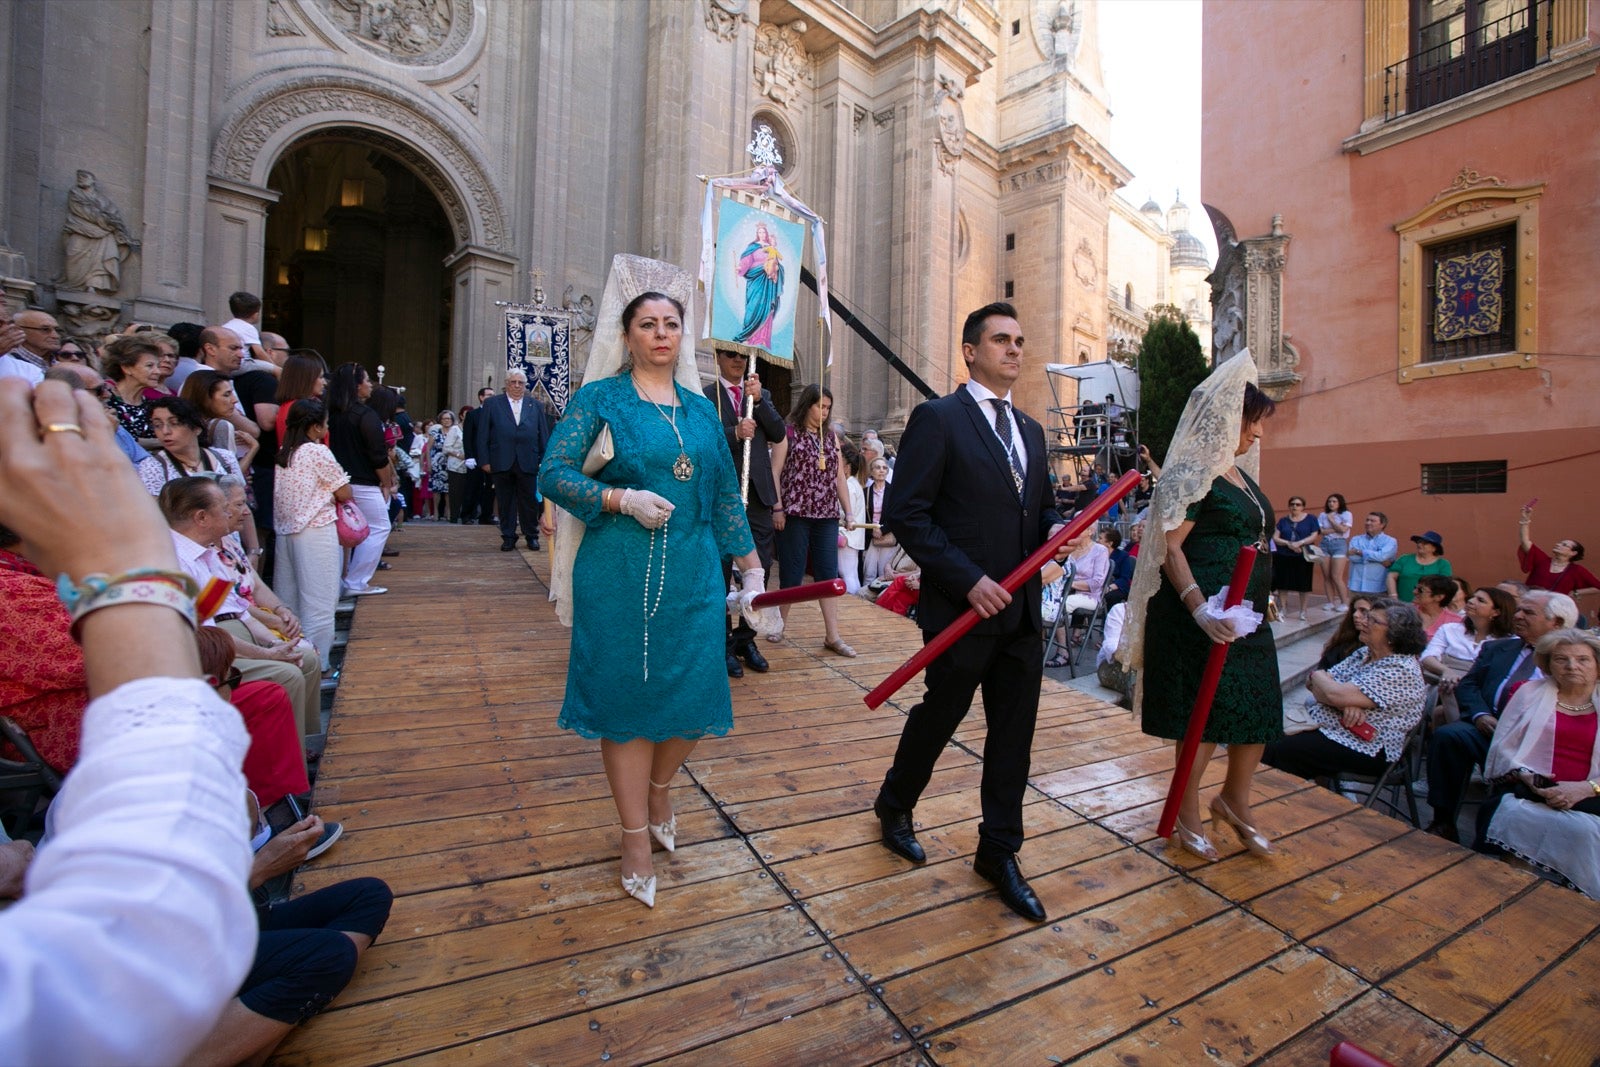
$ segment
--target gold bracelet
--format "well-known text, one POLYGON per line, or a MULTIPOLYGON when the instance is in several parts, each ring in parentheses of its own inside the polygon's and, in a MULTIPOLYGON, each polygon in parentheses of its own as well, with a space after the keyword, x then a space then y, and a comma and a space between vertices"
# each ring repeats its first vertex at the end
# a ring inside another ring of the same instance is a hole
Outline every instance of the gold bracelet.
POLYGON ((1590 780, 1588 783, 1596 796, 1600 796, 1600 781, 1590 780))

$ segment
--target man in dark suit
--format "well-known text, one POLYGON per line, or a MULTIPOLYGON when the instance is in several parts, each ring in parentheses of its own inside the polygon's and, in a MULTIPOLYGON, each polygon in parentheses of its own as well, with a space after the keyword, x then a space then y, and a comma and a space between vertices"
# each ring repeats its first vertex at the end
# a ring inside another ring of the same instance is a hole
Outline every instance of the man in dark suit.
POLYGON ((515 546, 519 521, 529 549, 540 548, 538 533, 541 513, 536 487, 537 473, 553 428, 540 403, 527 394, 527 376, 519 369, 507 373, 504 394, 490 398, 483 406, 477 432, 480 466, 493 480, 502 538, 501 551, 511 551, 515 546))
MULTIPOLYGON (((717 406, 737 472, 743 469, 745 442, 751 441, 747 517, 761 566, 770 573, 774 556, 775 535, 772 516, 779 499, 772 469, 771 448, 787 449, 786 424, 761 387, 760 379, 749 366, 748 356, 736 350, 716 349, 719 380, 705 386, 705 395, 717 406), (753 418, 742 418, 747 400, 754 399, 753 418)), ((743 677, 744 670, 741 660, 759 674, 768 671, 768 663, 757 648, 755 631, 741 617, 736 626, 730 623, 726 646, 726 664, 729 677, 743 677)))
POLYGON ((982 816, 974 871, 996 886, 1003 901, 1021 916, 1042 922, 1047 914, 1021 873, 1015 856, 1023 841, 1022 812, 1043 669, 1039 578, 1035 574, 1014 598, 999 583, 1061 523, 1050 496, 1044 435, 1039 423, 1012 408, 1010 388, 1021 372, 1023 337, 1013 307, 995 302, 969 314, 962 332, 962 350, 971 379, 948 396, 918 405, 908 421, 884 509, 884 522, 922 571, 918 620, 927 641, 971 607, 981 616, 979 623, 927 668, 925 698, 910 711, 894 758, 874 805, 886 847, 916 863, 926 858, 913 833, 911 815, 938 758, 969 709, 975 690, 982 685, 987 729, 981 787, 982 816))
POLYGON ((483 458, 478 451, 478 435, 483 413, 483 406, 494 394, 492 389, 485 387, 478 392, 478 406, 470 409, 463 418, 463 446, 468 467, 466 498, 463 503, 461 521, 467 525, 475 521, 482 525, 491 525, 493 508, 491 502, 492 498, 486 475, 482 469, 483 458))
POLYGON ((1485 642, 1467 673, 1459 680, 1455 692, 1462 719, 1436 729, 1427 751, 1429 798, 1434 817, 1427 831, 1458 842, 1457 820, 1462 797, 1474 766, 1482 767, 1500 717, 1519 683, 1541 677, 1533 658, 1534 647, 1543 636, 1556 629, 1574 626, 1578 615, 1575 602, 1565 595, 1534 589, 1519 598, 1513 620, 1514 637, 1485 642))

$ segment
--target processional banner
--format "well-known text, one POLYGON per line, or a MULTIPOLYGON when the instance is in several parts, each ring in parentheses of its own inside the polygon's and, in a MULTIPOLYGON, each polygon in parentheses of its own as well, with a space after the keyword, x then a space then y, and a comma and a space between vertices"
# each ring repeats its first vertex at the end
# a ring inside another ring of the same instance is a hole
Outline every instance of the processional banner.
POLYGON ((567 310, 536 305, 506 304, 505 309, 505 350, 507 371, 521 369, 527 375, 530 393, 542 400, 547 397, 558 413, 563 413, 571 393, 571 314, 567 310))
POLYGON ((726 198, 720 205, 717 234, 715 279, 711 295, 711 338, 747 349, 755 349, 786 367, 793 364, 796 310, 799 300, 801 258, 805 239, 804 227, 767 211, 726 198))

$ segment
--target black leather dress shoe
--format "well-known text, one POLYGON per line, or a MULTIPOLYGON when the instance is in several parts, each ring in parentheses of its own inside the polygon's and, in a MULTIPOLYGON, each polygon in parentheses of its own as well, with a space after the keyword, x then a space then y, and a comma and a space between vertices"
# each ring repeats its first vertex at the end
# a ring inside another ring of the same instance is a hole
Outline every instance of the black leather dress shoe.
POLYGON ((515 542, 507 543, 503 542, 500 547, 501 552, 510 552, 516 549, 515 542))
POLYGON ((996 858, 980 853, 974 860, 974 872, 995 886, 1003 902, 1016 913, 1035 922, 1043 922, 1047 919, 1046 911, 1021 873, 1015 855, 1006 855, 996 858))
POLYGON ((912 862, 920 864, 926 862, 926 854, 916 839, 910 812, 890 810, 875 802, 874 811, 879 819, 882 831, 882 842, 891 851, 912 862))
POLYGON ((537 538, 532 539, 528 539, 527 544, 528 548, 533 551, 540 551, 541 547, 540 542, 537 538))
POLYGON ((746 642, 736 650, 738 656, 754 671, 758 673, 766 673, 769 668, 769 663, 752 642, 746 642))
POLYGON ((730 653, 726 657, 727 675, 732 678, 743 678, 744 671, 737 656, 730 653))

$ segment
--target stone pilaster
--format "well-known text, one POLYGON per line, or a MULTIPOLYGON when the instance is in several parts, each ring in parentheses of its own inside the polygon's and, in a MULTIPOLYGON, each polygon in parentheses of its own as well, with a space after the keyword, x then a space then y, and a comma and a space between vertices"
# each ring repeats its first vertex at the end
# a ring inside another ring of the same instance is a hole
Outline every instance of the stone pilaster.
MULTIPOLYGON (((198 299, 189 303, 183 299, 189 287, 144 286, 133 308, 134 318, 168 324, 179 321, 221 322, 220 312, 207 312, 214 307, 225 311, 228 294, 243 289, 259 293, 264 252, 267 210, 280 199, 277 191, 212 176, 207 183, 204 224, 192 228, 204 236, 205 271, 197 281, 202 289, 198 299), (253 278, 255 289, 246 282, 253 278)), ((152 235, 150 243, 158 247, 163 257, 188 241, 187 233, 152 235)), ((144 276, 147 282, 153 277, 147 258, 144 276)))
POLYGON ((479 246, 465 245, 446 259, 444 265, 452 280, 453 304, 449 393, 453 397, 469 398, 485 385, 500 389, 505 375, 504 320, 496 301, 514 302, 519 298, 516 282, 517 261, 513 257, 479 246), (480 313, 464 314, 462 309, 481 309, 480 313))
MULTIPOLYGON (((207 0, 163 0, 150 5, 148 84, 142 203, 143 242, 134 315, 164 321, 195 317, 201 322, 225 319, 227 294, 240 289, 261 293, 261 251, 241 262, 207 260, 210 205, 206 172, 213 95, 212 60, 224 54, 213 39, 218 10, 207 0)), ((217 237, 225 246, 229 237, 217 237)))

